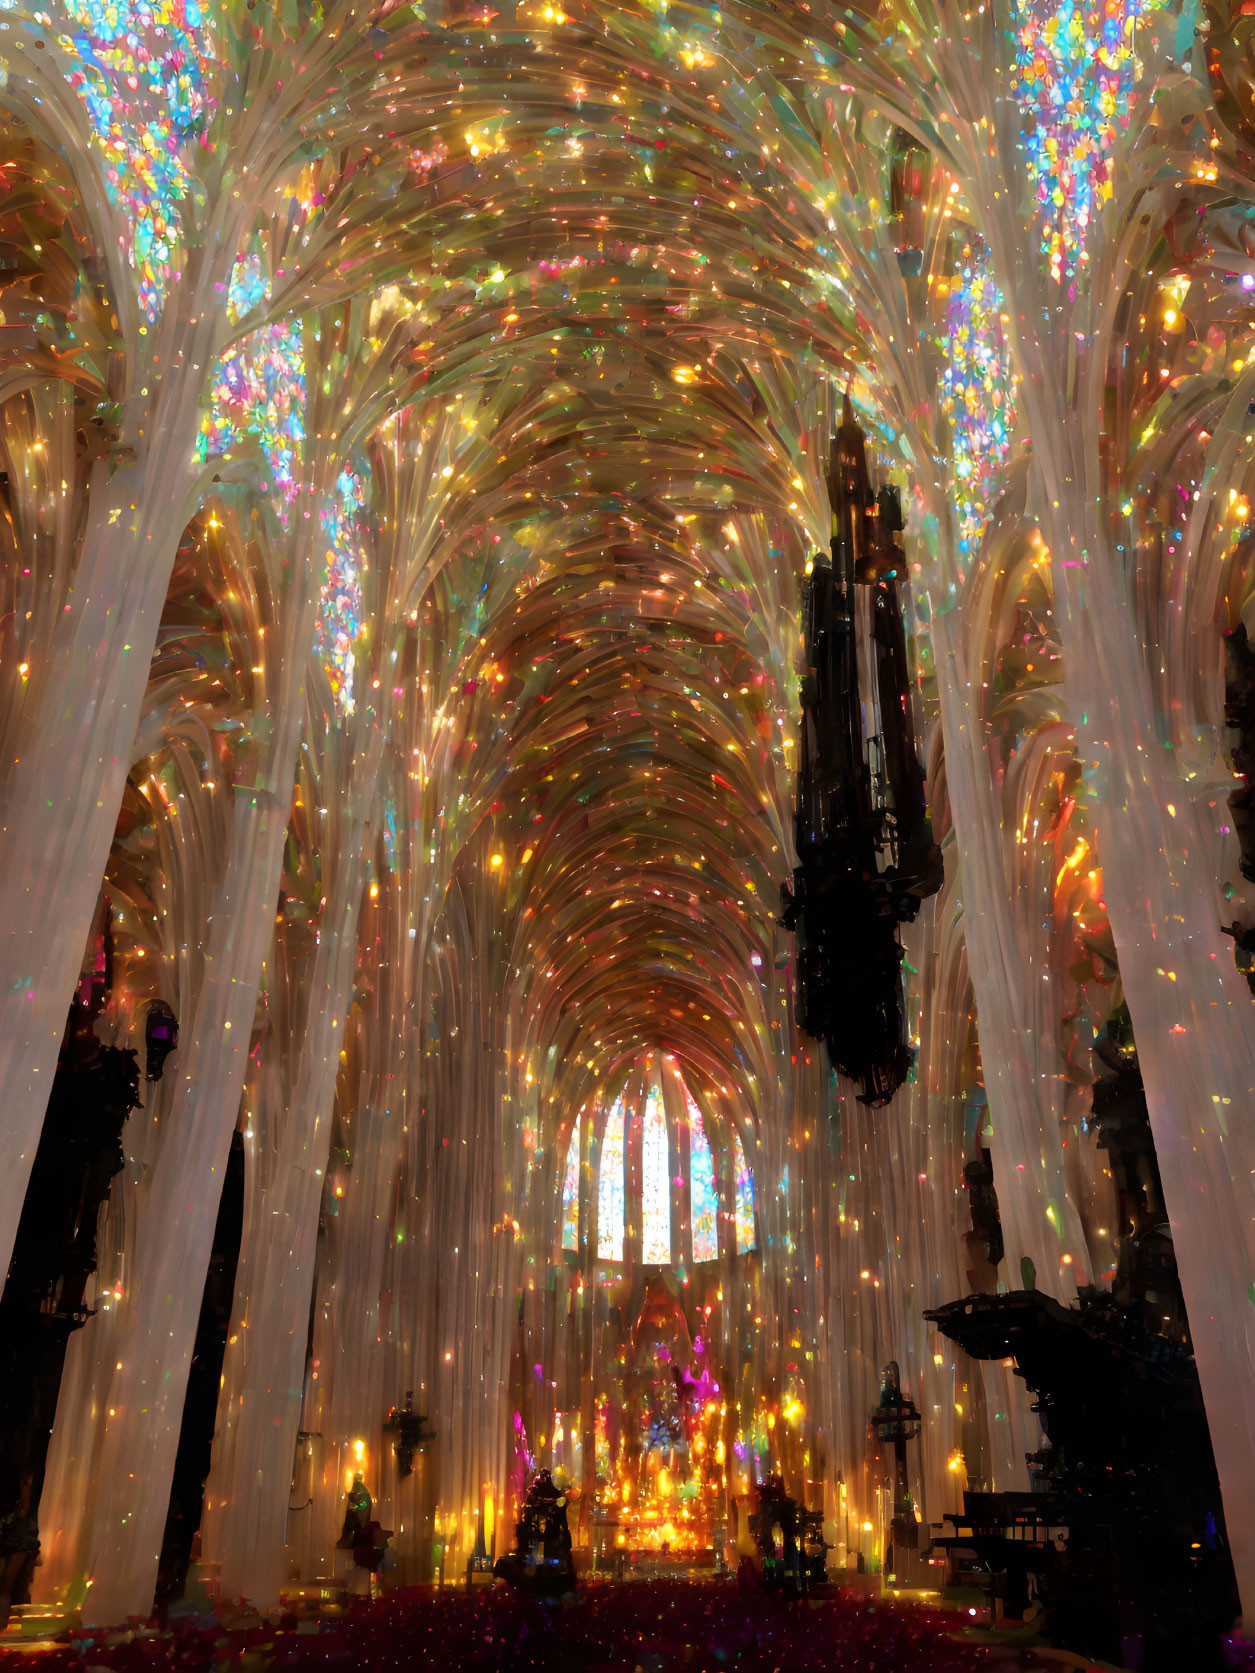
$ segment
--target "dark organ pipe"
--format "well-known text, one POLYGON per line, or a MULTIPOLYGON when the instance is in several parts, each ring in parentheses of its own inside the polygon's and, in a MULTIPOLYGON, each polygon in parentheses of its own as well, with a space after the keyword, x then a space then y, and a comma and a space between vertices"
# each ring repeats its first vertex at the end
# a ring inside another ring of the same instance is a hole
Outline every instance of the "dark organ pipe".
POLYGON ((914 918, 922 900, 939 888, 943 868, 926 809, 923 772, 915 745, 908 656, 898 591, 902 515, 895 489, 872 490, 864 439, 848 400, 830 454, 831 562, 816 557, 804 594, 804 630, 807 670, 802 687, 802 733, 796 813, 797 867, 785 890, 784 923, 797 934, 799 1019, 806 1033, 826 1043, 833 1067, 862 1085, 862 1100, 875 1106, 887 1102, 906 1078, 914 1058, 907 1040, 898 925, 914 918))

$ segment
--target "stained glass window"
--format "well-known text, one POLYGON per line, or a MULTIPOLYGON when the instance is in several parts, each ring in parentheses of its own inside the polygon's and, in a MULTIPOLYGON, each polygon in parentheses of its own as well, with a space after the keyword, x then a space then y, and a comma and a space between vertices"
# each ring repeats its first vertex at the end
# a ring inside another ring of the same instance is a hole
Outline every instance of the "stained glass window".
MULTIPOLYGON (((671 1189, 688 1190, 693 1262, 709 1262, 718 1259, 719 1169, 701 1110, 677 1070, 689 1134, 689 1178, 671 1178, 670 1127, 660 1086, 654 1084, 647 1093, 642 1114, 640 1188, 641 1261, 648 1266, 669 1266, 679 1258, 672 1244, 671 1189)), ((624 1259, 626 1118, 621 1096, 606 1114, 596 1181, 598 1209, 597 1259, 618 1262, 624 1259)), ((754 1184, 741 1137, 733 1132, 734 1226, 736 1252, 743 1253, 755 1248, 754 1184)), ((562 1248, 573 1251, 578 1248, 580 1155, 578 1127, 568 1143, 563 1179, 562 1210, 562 1248)))
MULTIPOLYGON (((268 481, 282 518, 297 489, 296 477, 304 442, 303 414, 306 394, 303 336, 298 322, 275 322, 244 337, 217 363, 211 377, 211 405, 201 427, 198 449, 200 459, 219 456, 238 446, 245 436, 254 438, 269 471, 268 481)), ((267 297, 270 288, 256 254, 250 254, 235 263, 227 300, 228 317, 236 323, 267 297)))
POLYGON ((580 1169, 580 1120, 573 1125, 567 1156, 563 1187, 562 1246, 564 1250, 576 1251, 578 1247, 579 1183, 580 1169))
POLYGON ((657 1088, 651 1087, 646 1099, 643 1124, 642 1153, 642 1257, 645 1264, 668 1265, 671 1260, 671 1232, 670 1187, 667 1125, 662 1099, 657 1088))
POLYGON ((747 1163, 741 1137, 734 1131, 733 1138, 735 1174, 735 1228, 737 1253, 744 1253, 755 1246, 753 1183, 752 1175, 747 1163))
POLYGON ((1137 95, 1141 66, 1135 49, 1138 28, 1157 7, 1142 0, 1105 0, 1101 8, 1088 0, 1017 0, 1011 22, 1011 37, 1017 44, 1013 84, 1024 122, 1022 141, 1039 208, 1043 250, 1055 280, 1071 280, 1085 260, 1085 237, 1096 211, 1112 197, 1113 154, 1120 129, 1128 125, 1130 107, 1137 95))
POLYGON ((690 1204, 693 1256, 695 1262, 711 1261, 718 1257, 717 1219, 718 1197, 713 1159, 701 1112, 685 1087, 685 1098, 688 1114, 690 1145, 690 1204))
POLYGON ((362 575, 365 564, 360 525, 366 501, 364 481, 354 470, 344 470, 338 474, 335 494, 328 499, 321 514, 321 525, 327 541, 324 553, 325 578, 321 593, 317 644, 333 693, 346 713, 354 712, 353 670, 354 648, 360 635, 362 611, 362 575))
POLYGON ((621 1096, 615 1103, 606 1117, 600 1153, 598 1191, 598 1259, 620 1261, 623 1257, 624 1229, 624 1108, 621 1096))
POLYGON ((1015 387, 1003 318, 1004 300, 992 276, 984 247, 978 242, 964 246, 958 274, 952 279, 948 307, 948 359, 942 382, 942 409, 950 419, 961 554, 971 560, 979 546, 989 511, 996 497, 1001 471, 1010 450, 1015 414, 1015 387))
POLYGON ((73 34, 58 37, 71 68, 67 77, 85 106, 105 161, 106 192, 111 203, 125 207, 131 230, 130 262, 138 274, 140 311, 149 322, 156 320, 165 297, 182 223, 181 208, 192 184, 182 151, 204 128, 212 102, 208 83, 214 47, 199 0, 148 0, 143 6, 127 0, 68 0, 65 9, 73 34))

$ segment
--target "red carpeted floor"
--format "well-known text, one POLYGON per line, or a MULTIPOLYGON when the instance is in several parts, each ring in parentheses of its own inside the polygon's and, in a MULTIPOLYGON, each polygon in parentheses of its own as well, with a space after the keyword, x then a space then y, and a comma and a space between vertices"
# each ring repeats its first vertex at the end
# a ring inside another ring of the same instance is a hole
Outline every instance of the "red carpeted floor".
MULTIPOLYGON (((261 1624, 183 1623, 164 1632, 127 1635, 83 1633, 38 1655, 38 1673, 136 1673, 177 1668, 196 1673, 269 1673, 269 1669, 335 1673, 598 1673, 977 1673, 1006 1673, 1036 1665, 1006 1652, 957 1643, 949 1636, 961 1628, 959 1618, 911 1604, 890 1605, 847 1594, 799 1606, 736 1584, 656 1581, 586 1587, 572 1600, 549 1604, 500 1586, 473 1592, 393 1592, 331 1620, 261 1624)), ((16 1667, 18 1655, 0 1657, 0 1666, 16 1667)))

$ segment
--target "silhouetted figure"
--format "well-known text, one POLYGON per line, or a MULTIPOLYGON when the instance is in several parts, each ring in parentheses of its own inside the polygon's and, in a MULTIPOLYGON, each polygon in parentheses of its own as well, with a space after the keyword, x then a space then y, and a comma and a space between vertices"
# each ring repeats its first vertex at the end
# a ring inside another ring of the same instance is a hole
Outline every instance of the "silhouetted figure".
POLYGON ((764 1585, 778 1586, 794 1595, 805 1596, 809 1577, 801 1558, 799 1535, 801 1524, 801 1507, 785 1491, 782 1476, 772 1475, 760 1486, 757 1512, 754 1519, 754 1534, 762 1564, 764 1585), (780 1531, 780 1546, 777 1552, 776 1529, 780 1531))
POLYGON ((360 1473, 355 1475, 347 1496, 345 1517, 338 1545, 338 1549, 353 1550, 358 1538, 371 1519, 372 1499, 360 1473))
POLYGON ((345 1518, 338 1545, 338 1549, 351 1551, 356 1567, 372 1573, 378 1572, 384 1561, 388 1542, 392 1536, 392 1530, 384 1530, 374 1517, 371 1497, 359 1473, 354 1479, 348 1493, 345 1518))
POLYGON ((515 1585, 527 1584, 536 1590, 556 1595, 574 1588, 573 1544, 567 1516, 567 1496, 554 1482, 549 1470, 541 1470, 533 1480, 516 1525, 516 1550, 500 1558, 493 1571, 496 1575, 515 1585))

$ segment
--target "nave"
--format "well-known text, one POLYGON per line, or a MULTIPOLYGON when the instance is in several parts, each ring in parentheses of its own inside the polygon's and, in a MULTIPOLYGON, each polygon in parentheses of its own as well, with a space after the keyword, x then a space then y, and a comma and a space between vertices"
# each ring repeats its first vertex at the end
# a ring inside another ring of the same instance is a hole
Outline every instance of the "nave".
POLYGON ((668 1582, 681 1640, 709 1603, 731 1634, 818 1620, 830 1656, 899 1591, 1033 1647, 1151 1673, 1221 1673, 1255 1607, 1255 52, 1255 0, 187 0, 0 0, 0 1624, 57 1655, 210 1656, 216 1623, 344 1607, 457 1635, 463 1606, 412 1589, 484 1588, 473 1609, 525 1625, 550 1597, 574 1644, 605 1607, 621 1639, 645 1584, 668 1582), (165 1638, 112 1637, 155 1619, 165 1638))

